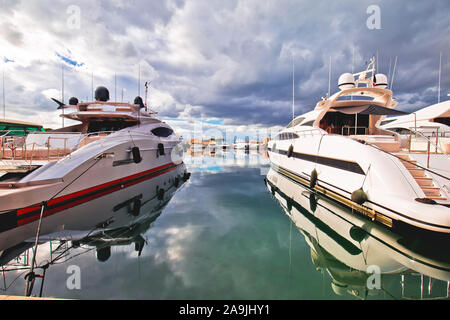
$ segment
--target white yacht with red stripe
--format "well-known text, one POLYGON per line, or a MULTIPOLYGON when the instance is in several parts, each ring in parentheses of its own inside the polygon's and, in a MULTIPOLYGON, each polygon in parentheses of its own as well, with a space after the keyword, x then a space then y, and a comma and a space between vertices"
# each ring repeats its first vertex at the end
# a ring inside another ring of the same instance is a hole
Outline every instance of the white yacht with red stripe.
POLYGON ((5 172, 0 178, 0 233, 29 224, 35 229, 42 210, 44 218, 60 213, 65 210, 154 178, 165 173, 175 170, 183 165, 183 152, 180 139, 169 125, 156 117, 156 113, 148 109, 143 103, 141 98, 137 97, 134 104, 109 102, 109 94, 106 88, 100 86, 96 91, 96 102, 80 103, 72 97, 69 105, 60 104, 60 109, 64 109, 63 117, 80 121, 80 124, 43 133, 30 134, 24 138, 24 143, 9 159, 7 154, 2 154, 0 161, 0 171, 5 172))

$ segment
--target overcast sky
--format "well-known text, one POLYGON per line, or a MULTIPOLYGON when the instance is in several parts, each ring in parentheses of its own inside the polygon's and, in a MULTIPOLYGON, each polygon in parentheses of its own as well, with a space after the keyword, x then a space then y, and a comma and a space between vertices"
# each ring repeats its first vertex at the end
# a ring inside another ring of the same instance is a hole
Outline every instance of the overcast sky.
POLYGON ((394 95, 399 102, 398 109, 412 111, 437 102, 439 56, 442 51, 441 100, 446 100, 450 84, 450 1, 364 0, 331 1, 311 0, 284 1, 238 0, 154 0, 68 1, 0 0, 0 61, 5 74, 6 117, 36 122, 55 128, 61 124, 55 104, 49 98, 61 98, 62 65, 64 69, 64 99, 75 96, 84 101, 92 98, 92 73, 94 86, 104 85, 109 88, 112 100, 118 99, 132 102, 138 93, 138 69, 141 76, 140 96, 145 96, 144 81, 151 82, 148 103, 164 118, 181 127, 198 120, 207 125, 248 130, 255 128, 278 128, 287 124, 292 118, 292 56, 295 64, 295 96, 296 114, 310 111, 328 90, 329 59, 331 55, 331 92, 337 91, 337 79, 341 73, 365 70, 365 62, 373 55, 378 56, 378 72, 391 74, 397 57, 393 88, 394 95))

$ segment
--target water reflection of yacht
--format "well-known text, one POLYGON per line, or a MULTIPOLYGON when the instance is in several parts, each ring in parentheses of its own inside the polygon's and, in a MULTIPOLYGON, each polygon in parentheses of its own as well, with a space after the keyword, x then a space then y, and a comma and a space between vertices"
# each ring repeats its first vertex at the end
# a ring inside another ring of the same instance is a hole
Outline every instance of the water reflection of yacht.
MULTIPOLYGON (((84 252, 95 250, 97 259, 103 262, 109 259, 112 247, 133 245, 139 257, 146 242, 144 235, 161 213, 176 192, 189 177, 184 164, 174 170, 160 175, 151 180, 145 181, 107 196, 93 200, 81 206, 67 209, 60 215, 53 216, 51 221, 46 220, 38 242, 38 250, 41 257, 40 261, 36 261, 36 268, 37 272, 45 270, 53 264, 69 258, 71 254, 79 254, 78 248, 84 252)), ((32 230, 24 229, 19 227, 9 232, 8 237, 1 237, 0 265, 2 266, 3 276, 7 275, 9 269, 17 269, 17 262, 21 261, 23 270, 30 267, 30 255, 33 251, 35 238, 32 230)))
MULTIPOLYGON (((394 109, 397 104, 392 95, 392 91, 387 89, 387 79, 385 75, 375 73, 375 62, 373 58, 366 70, 355 74, 344 73, 339 79, 339 87, 341 91, 318 102, 313 110, 297 117, 272 140, 268 144, 268 151, 272 167, 281 173, 366 215, 394 229, 424 229, 441 233, 450 233, 450 178, 449 174, 450 160, 448 155, 435 153, 433 147, 421 151, 402 148, 399 135, 393 132, 381 129, 378 124, 388 115, 403 114, 394 109)), ((432 146, 435 141, 428 139, 428 144, 432 146)))
POLYGON ((413 290, 418 294, 411 298, 449 297, 450 273, 450 254, 442 242, 437 248, 433 243, 399 235, 387 229, 376 222, 368 221, 337 202, 325 198, 296 182, 270 169, 265 181, 268 189, 277 200, 287 215, 303 235, 310 248, 313 263, 318 269, 327 271, 331 278, 331 285, 334 291, 339 294, 347 293, 364 299, 369 295, 381 295, 385 294, 407 298, 405 292, 413 290), (380 287, 372 287, 371 277, 378 267, 380 274, 380 287), (416 279, 422 280, 422 287, 409 288, 416 279), (439 290, 432 292, 426 288, 428 284, 439 290))
POLYGON ((249 150, 249 143, 248 141, 238 140, 234 144, 233 146, 235 150, 249 150))
MULTIPOLYGON (((90 193, 86 195, 82 193, 75 194, 75 200, 66 197, 53 208, 48 206, 44 212, 39 234, 44 235, 63 230, 87 230, 93 226, 100 225, 108 225, 111 229, 118 225, 123 225, 124 221, 128 221, 130 215, 139 220, 142 204, 150 198, 162 199, 166 191, 179 184, 189 176, 183 163, 171 169, 153 173, 144 178, 136 177, 131 182, 123 181, 101 189, 94 187, 89 189, 90 193)), ((0 236, 0 251, 10 247, 36 235, 37 229, 35 223, 21 223, 18 218, 8 225, 3 224, 0 236)), ((14 214, 10 219, 16 218, 14 214)))

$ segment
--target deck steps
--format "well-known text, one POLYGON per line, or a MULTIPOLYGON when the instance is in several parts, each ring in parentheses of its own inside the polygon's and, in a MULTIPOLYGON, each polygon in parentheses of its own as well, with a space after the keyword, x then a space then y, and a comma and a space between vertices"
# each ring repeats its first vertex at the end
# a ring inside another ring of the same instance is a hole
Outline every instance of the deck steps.
POLYGON ((422 189, 428 187, 432 187, 434 186, 433 182, 431 178, 417 178, 416 181, 422 189))
POLYGON ((440 191, 440 188, 434 185, 432 178, 427 176, 425 170, 415 165, 417 162, 414 160, 410 159, 409 155, 405 155, 401 154, 396 157, 400 158, 401 162, 405 167, 409 171, 420 187, 424 193, 427 198, 435 200, 447 200, 447 198, 442 195, 440 191))

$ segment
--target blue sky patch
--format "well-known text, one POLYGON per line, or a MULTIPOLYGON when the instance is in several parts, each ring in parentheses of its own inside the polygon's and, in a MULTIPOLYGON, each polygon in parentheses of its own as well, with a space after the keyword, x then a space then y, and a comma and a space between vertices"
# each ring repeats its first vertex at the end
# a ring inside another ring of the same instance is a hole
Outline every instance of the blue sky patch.
POLYGON ((56 52, 56 54, 61 60, 70 65, 76 67, 80 67, 84 65, 84 63, 80 63, 76 61, 62 55, 56 52))

